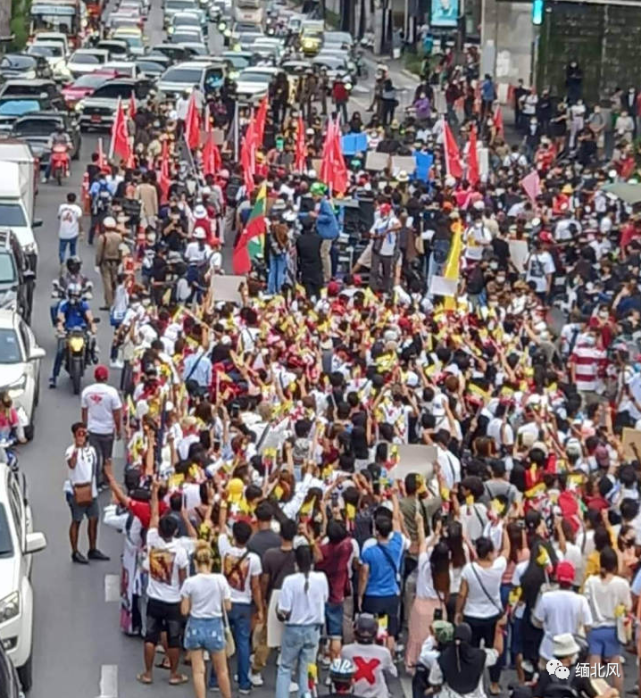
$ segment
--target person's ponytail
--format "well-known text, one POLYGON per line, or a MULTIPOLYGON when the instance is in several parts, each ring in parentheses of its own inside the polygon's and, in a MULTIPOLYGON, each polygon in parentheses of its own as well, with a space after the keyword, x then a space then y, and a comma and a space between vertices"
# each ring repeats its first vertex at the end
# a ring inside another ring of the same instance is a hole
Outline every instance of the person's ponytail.
POLYGON ((303 573, 305 581, 304 586, 305 593, 307 594, 309 590, 309 574, 311 570, 313 558, 312 557, 311 548, 307 545, 301 545, 295 549, 295 560, 299 571, 303 573))

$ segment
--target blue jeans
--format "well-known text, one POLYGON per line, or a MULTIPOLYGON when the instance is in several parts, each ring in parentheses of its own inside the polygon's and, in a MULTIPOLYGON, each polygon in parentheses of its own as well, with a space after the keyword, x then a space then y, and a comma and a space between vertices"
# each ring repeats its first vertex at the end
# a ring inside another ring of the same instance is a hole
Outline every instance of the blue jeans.
POLYGON ((59 259, 61 264, 63 264, 65 260, 65 255, 67 247, 69 248, 69 254, 72 258, 76 256, 77 241, 78 237, 75 237, 71 239, 59 239, 59 259))
MULTIPOLYGON (((229 622, 236 647, 238 682, 240 689, 251 689, 251 683, 249 679, 251 644, 251 604, 247 604, 233 603, 228 615, 229 622)), ((213 666, 212 667, 209 683, 209 688, 217 687, 218 683, 213 666)))
POLYGON ((268 277, 268 294, 274 294, 279 293, 281 288, 285 281, 287 265, 287 257, 284 253, 280 255, 273 255, 270 257, 270 261, 268 277))
POLYGON ((293 668, 298 660, 298 678, 299 694, 301 698, 308 692, 308 666, 316 663, 316 658, 320 637, 320 625, 286 625, 283 633, 281 649, 281 658, 277 673, 275 698, 288 698, 293 668))

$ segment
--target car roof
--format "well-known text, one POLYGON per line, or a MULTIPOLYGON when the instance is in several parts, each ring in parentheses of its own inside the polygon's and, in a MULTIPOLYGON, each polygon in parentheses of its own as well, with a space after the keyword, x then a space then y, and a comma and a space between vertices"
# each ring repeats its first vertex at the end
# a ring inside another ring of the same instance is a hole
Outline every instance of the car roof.
POLYGON ((138 84, 138 80, 132 78, 122 77, 118 77, 108 81, 98 87, 96 91, 108 85, 113 85, 115 84, 134 87, 138 84))
POLYGON ((17 78, 13 78, 6 81, 0 88, 9 85, 23 85, 26 83, 30 85, 36 85, 41 86, 45 85, 56 84, 54 80, 39 78, 33 79, 17 78))
POLYGON ((188 61, 183 61, 171 67, 178 68, 185 68, 190 69, 203 68, 206 66, 204 65, 205 61, 203 60, 192 60, 188 61))
POLYGON ((95 48, 80 48, 75 50, 72 56, 77 54, 84 55, 96 55, 94 54, 103 55, 108 55, 109 52, 105 49, 95 48))
POLYGON ((65 112, 50 110, 43 111, 30 113, 25 114, 19 117, 18 120, 29 118, 34 119, 40 119, 44 120, 57 118, 62 119, 69 118, 69 115, 65 112))
POLYGON ((132 25, 133 26, 122 27, 118 27, 113 33, 113 38, 117 38, 118 34, 133 34, 142 35, 142 30, 138 26, 132 25))
MULTIPOLYGON (((16 311, 5 309, 0 309, 0 329, 15 329, 17 326, 17 315, 16 311)), ((0 480, 1 486, 4 486, 4 481, 7 479, 1 476, 5 474, 1 471, 6 467, 5 463, 0 463, 0 480)))

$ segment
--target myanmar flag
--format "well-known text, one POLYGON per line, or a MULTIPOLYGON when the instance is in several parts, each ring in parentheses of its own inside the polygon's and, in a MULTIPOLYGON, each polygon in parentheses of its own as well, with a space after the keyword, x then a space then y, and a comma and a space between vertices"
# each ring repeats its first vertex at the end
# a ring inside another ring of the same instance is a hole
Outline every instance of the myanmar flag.
POLYGON ((264 181, 259 189, 247 223, 238 240, 233 252, 232 260, 234 273, 241 275, 247 274, 251 268, 251 260, 263 251, 264 241, 264 235, 266 231, 266 185, 264 181))

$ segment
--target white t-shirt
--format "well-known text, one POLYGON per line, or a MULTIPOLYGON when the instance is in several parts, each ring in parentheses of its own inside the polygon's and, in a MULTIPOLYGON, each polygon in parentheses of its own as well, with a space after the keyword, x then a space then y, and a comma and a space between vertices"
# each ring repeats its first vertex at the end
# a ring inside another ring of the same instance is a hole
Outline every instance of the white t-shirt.
POLYGON ((468 592, 463 611, 464 615, 474 618, 489 618, 497 616, 502 608, 500 593, 501 578, 507 567, 507 560, 503 555, 495 559, 491 567, 485 568, 474 562, 467 563, 463 569, 462 578, 467 582, 468 592))
POLYGON ((626 579, 615 575, 606 582, 598 575, 592 575, 586 581, 584 587, 584 593, 592 613, 594 627, 614 627, 616 623, 615 618, 615 608, 622 604, 628 612, 632 606, 630 585, 626 579))
MULTIPOLYGON (((68 467, 68 481, 70 484, 68 491, 73 492, 73 486, 90 482, 92 483, 92 495, 95 499, 98 495, 94 473, 95 464, 97 463, 97 456, 94 448, 88 445, 83 448, 78 450, 78 454, 76 460, 76 464, 74 468, 68 467)), ((68 464, 73 453, 76 449, 75 445, 71 445, 66 450, 65 457, 68 464)))
POLYGON ((547 660, 553 658, 553 640, 554 636, 566 633, 576 634, 582 626, 592 626, 592 615, 586 598, 570 590, 556 589, 542 594, 534 611, 534 618, 542 625, 544 633, 539 650, 540 656, 547 660))
POLYGON ((83 215, 80 207, 76 204, 64 203, 60 205, 58 213, 59 222, 59 239, 64 240, 68 240, 76 238, 79 234, 79 222, 83 215))
POLYGON ((541 252, 532 254, 529 258, 527 264, 526 282, 534 281, 537 293, 545 292, 547 288, 547 281, 546 276, 555 272, 555 267, 554 260, 548 251, 542 251, 541 252))
POLYGON ((329 597, 329 592, 327 578, 324 573, 311 571, 306 578, 304 574, 300 572, 286 577, 283 583, 278 602, 278 610, 291 613, 285 624, 292 625, 322 625, 325 621, 325 605, 329 597), (305 584, 306 580, 308 585, 307 591, 305 591, 305 584))
POLYGON ((106 435, 115 433, 115 422, 113 416, 113 411, 122 408, 122 403, 118 391, 112 386, 102 383, 97 383, 87 386, 83 391, 81 397, 81 407, 87 409, 87 426, 90 433, 106 435))
POLYGON ((184 548, 176 538, 167 542, 159 536, 157 528, 149 528, 147 534, 147 555, 144 566, 149 573, 147 592, 149 598, 168 603, 179 603, 181 599, 179 570, 187 570, 189 563, 188 557, 184 548))
POLYGON ((489 422, 487 429, 487 436, 493 439, 498 447, 505 445, 506 446, 512 446, 514 443, 514 431, 509 423, 504 423, 502 418, 496 417, 489 422))
POLYGON ((250 604, 252 600, 251 578, 262 574, 262 566, 259 556, 252 552, 248 552, 246 548, 239 548, 232 545, 226 534, 221 534, 218 539, 219 551, 222 562, 222 570, 231 590, 231 599, 233 603, 250 604))
POLYGON ((451 490, 455 484, 461 483, 461 467, 460 460, 452 453, 448 450, 443 448, 437 447, 437 460, 439 464, 441 473, 446 483, 447 487, 451 490))
POLYGON ((416 597, 424 599, 438 599, 439 595, 434 588, 432 571, 430 561, 433 548, 429 548, 426 552, 420 553, 418 560, 418 572, 416 582, 416 597))
POLYGON ((180 592, 182 597, 191 599, 191 605, 190 616, 196 618, 223 618, 223 601, 231 601, 231 590, 225 577, 221 574, 205 574, 199 573, 186 579, 180 592))

